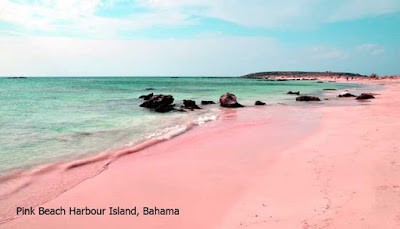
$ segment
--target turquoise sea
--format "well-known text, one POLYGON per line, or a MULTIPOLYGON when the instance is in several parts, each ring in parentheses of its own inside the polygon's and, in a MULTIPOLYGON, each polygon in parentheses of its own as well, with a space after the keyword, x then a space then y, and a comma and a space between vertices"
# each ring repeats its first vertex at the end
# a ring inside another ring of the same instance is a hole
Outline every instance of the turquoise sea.
POLYGON ((129 147, 152 138, 167 138, 177 133, 184 132, 186 124, 195 122, 197 124, 216 119, 221 109, 218 104, 203 106, 202 110, 190 112, 173 112, 162 114, 152 112, 139 106, 143 101, 137 97, 152 92, 156 94, 169 94, 174 96, 177 106, 181 105, 183 99, 193 99, 200 105, 200 100, 211 100, 218 102, 219 97, 226 92, 234 93, 238 97, 238 101, 246 106, 253 106, 256 100, 264 101, 269 105, 275 105, 279 103, 295 104, 293 95, 286 95, 286 91, 300 91, 304 94, 320 95, 324 88, 332 88, 341 89, 361 86, 356 84, 344 84, 331 82, 319 83, 315 81, 271 81, 237 78, 197 77, 127 77, 45 78, 26 78, 25 79, 5 78, 0 78, 0 175, 18 169, 27 169, 40 165, 73 160, 110 151, 129 147), (146 91, 146 88, 154 88, 154 91, 146 91))

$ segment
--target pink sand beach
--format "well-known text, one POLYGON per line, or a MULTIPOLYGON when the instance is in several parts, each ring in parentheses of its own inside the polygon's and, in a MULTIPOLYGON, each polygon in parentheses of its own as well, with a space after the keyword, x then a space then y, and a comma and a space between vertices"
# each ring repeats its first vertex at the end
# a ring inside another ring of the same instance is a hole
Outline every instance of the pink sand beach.
MULTIPOLYGON (((18 217, 0 225, 1 228, 212 228, 394 228, 400 228, 400 97, 400 80, 359 81, 385 85, 385 90, 374 92, 376 99, 356 103, 353 98, 341 100, 340 105, 328 99, 329 106, 314 106, 307 102, 297 106, 274 106, 225 109, 218 120, 204 124, 172 139, 121 157, 110 163, 104 171, 77 184, 51 200, 39 205, 47 209, 65 208, 68 213, 69 207, 98 209, 107 208, 105 215, 59 215, 49 216, 39 215, 18 217), (143 207, 154 209, 179 209, 179 215, 143 215, 143 207), (136 207, 140 215, 108 215, 109 207, 129 209, 136 207)), ((39 186, 31 192, 40 192, 39 186)), ((46 178, 40 182, 51 181, 46 178)))

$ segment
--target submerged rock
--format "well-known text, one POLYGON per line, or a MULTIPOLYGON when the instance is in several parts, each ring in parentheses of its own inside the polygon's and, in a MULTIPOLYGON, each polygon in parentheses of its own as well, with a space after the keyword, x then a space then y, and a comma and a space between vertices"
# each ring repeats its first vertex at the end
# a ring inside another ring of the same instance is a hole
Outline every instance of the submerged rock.
POLYGON ((154 88, 147 88, 144 90, 148 91, 153 90, 157 90, 154 88))
POLYGON ((178 109, 173 109, 173 111, 178 112, 188 112, 184 109, 182 108, 176 108, 178 109))
POLYGON ((174 109, 174 105, 172 105, 174 99, 172 95, 165 95, 159 94, 161 95, 154 95, 149 99, 140 105, 140 107, 143 107, 151 109, 157 112, 162 112, 160 113, 168 112, 174 109))
POLYGON ((300 96, 296 98, 296 101, 321 101, 318 97, 310 96, 300 96))
POLYGON ((153 93, 146 95, 142 95, 138 98, 140 99, 149 100, 153 95, 153 93))
POLYGON ((356 97, 356 96, 350 93, 344 93, 346 94, 342 94, 337 97, 356 97))
POLYGON ((21 77, 7 77, 7 79, 27 79, 27 77, 19 76, 21 77))
POLYGON ((232 108, 243 107, 243 105, 239 104, 235 95, 228 92, 226 93, 220 97, 220 105, 223 107, 232 108))
POLYGON ((375 97, 370 93, 363 93, 356 98, 358 100, 359 100, 374 99, 375 97))
POLYGON ((260 101, 256 101, 255 104, 255 105, 259 106, 262 105, 266 105, 266 103, 260 101))
POLYGON ((183 100, 183 104, 184 104, 183 108, 190 109, 201 109, 201 108, 197 106, 196 102, 192 100, 183 100))
POLYGON ((290 91, 286 94, 299 95, 300 95, 300 91, 295 92, 291 91, 290 91))
POLYGON ((327 88, 322 90, 331 91, 336 91, 336 89, 331 88, 327 88))
POLYGON ((215 104, 215 102, 211 101, 201 101, 201 104, 204 105, 215 104))

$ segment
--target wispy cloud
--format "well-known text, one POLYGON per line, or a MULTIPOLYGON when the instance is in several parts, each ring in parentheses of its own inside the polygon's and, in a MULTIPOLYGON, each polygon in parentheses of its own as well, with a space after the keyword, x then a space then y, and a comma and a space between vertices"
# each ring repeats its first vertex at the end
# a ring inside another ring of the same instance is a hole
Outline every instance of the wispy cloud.
POLYGON ((375 55, 379 55, 384 53, 385 52, 384 49, 380 48, 381 49, 376 49, 372 51, 372 54, 375 55))
POLYGON ((24 27, 28 31, 71 31, 98 34, 115 34, 122 31, 132 31, 159 26, 177 26, 197 24, 195 18, 214 18, 249 27, 276 28, 301 28, 339 21, 356 19, 400 11, 400 0, 340 0, 336 1, 326 0, 282 0, 278 1, 272 0, 252 0, 248 1, 234 0, 110 0, 21 0, 17 1, 9 0, 1 0, 0 5, 0 21, 10 23, 24 27), (98 16, 97 11, 115 10, 119 4, 124 4, 124 10, 132 9, 131 13, 125 14, 120 17, 114 17, 98 16), (142 8, 142 12, 134 11, 138 8, 142 8))
POLYGON ((348 57, 349 55, 344 51, 336 47, 322 46, 317 46, 310 48, 310 54, 313 59, 344 59, 348 57))
POLYGON ((400 2, 396 0, 337 0, 333 1, 329 0, 251 0, 247 1, 237 0, 226 0, 222 1, 214 0, 138 0, 141 5, 154 9, 159 9, 173 11, 180 11, 207 17, 211 17, 220 19, 247 26, 253 26, 270 28, 283 27, 289 28, 298 27, 305 27, 340 21, 350 20, 396 12, 400 12, 400 2))
POLYGON ((113 35, 125 31, 132 31, 147 28, 155 25, 162 26, 168 26, 185 25, 193 23, 187 17, 188 16, 179 12, 150 12, 133 14, 120 18, 98 16, 96 12, 101 9, 111 8, 121 0, 49 0, 19 1, 3 0, 0 4, 0 21, 10 23, 18 26, 22 26, 28 33, 33 31, 50 32, 59 32, 80 33, 100 35, 113 35))
POLYGON ((384 53, 386 51, 383 48, 376 44, 362 44, 357 47, 357 50, 360 52, 368 53, 372 55, 379 55, 384 53))
POLYGON ((381 15, 391 13, 399 12, 400 8, 400 1, 396 0, 348 0, 348 1, 345 0, 341 1, 334 1, 334 3, 338 3, 337 5, 328 17, 330 21, 341 21, 357 19, 368 17, 381 15))

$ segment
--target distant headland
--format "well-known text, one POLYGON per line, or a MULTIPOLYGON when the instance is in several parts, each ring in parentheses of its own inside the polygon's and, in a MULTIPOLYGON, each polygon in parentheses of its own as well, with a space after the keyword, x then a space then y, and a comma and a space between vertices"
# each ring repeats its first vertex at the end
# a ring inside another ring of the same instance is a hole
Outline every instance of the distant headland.
POLYGON ((267 72, 261 72, 253 73, 242 76, 240 77, 245 78, 250 78, 259 79, 273 77, 302 77, 309 76, 307 77, 313 76, 318 77, 316 76, 321 76, 342 77, 367 77, 366 75, 356 74, 358 73, 337 72, 326 71, 324 72, 313 72, 293 71, 271 71, 267 72))

